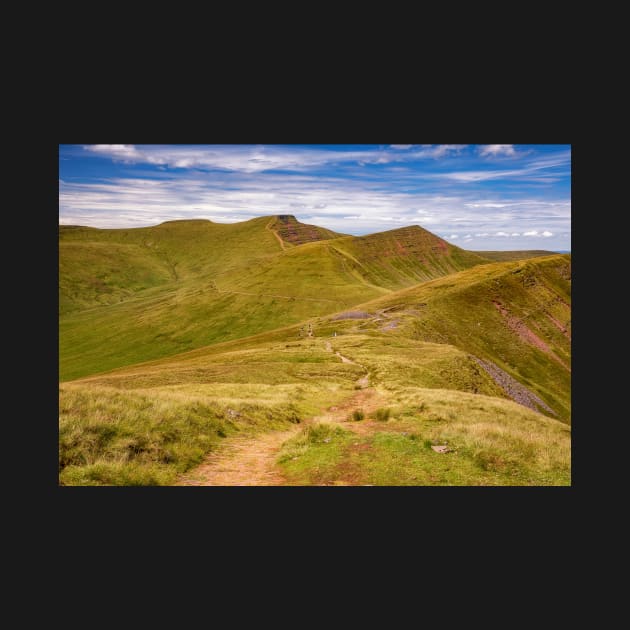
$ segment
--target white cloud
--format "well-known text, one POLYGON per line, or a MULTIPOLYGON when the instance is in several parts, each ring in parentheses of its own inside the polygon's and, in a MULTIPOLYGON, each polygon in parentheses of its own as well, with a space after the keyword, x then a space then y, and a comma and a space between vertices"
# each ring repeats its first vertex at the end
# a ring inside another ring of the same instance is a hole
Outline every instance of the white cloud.
POLYGON ((468 145, 462 144, 453 144, 451 145, 440 145, 430 150, 432 157, 436 158, 443 157, 451 153, 458 153, 468 145))
POLYGON ((118 160, 127 161, 135 161, 140 159, 141 155, 133 145, 117 144, 108 145, 100 144, 92 145, 84 146, 84 149, 103 155, 106 155, 118 160))
POLYGON ((390 148, 401 150, 405 150, 410 148, 414 145, 410 144, 394 144, 390 145, 390 148))
POLYGON ((517 237, 521 235, 517 232, 515 232, 510 235, 513 237, 517 237))
POLYGON ((489 202, 478 202, 476 203, 465 204, 469 207, 476 208, 501 208, 506 207, 507 204, 503 203, 489 202))
MULTIPOLYGON (((62 169, 59 184, 59 223, 87 225, 95 227, 141 227, 172 219, 201 218, 227 223, 273 214, 294 214, 299 220, 346 233, 363 234, 396 228, 406 225, 420 225, 450 240, 474 238, 477 249, 528 249, 535 248, 570 249, 571 198, 551 198, 538 187, 533 192, 489 190, 483 192, 481 187, 456 186, 450 181, 434 181, 429 188, 416 170, 408 173, 381 173, 381 178, 357 176, 363 169, 355 165, 333 170, 334 175, 320 176, 302 171, 290 173, 247 171, 247 162, 259 148, 234 146, 235 150, 215 158, 224 167, 210 171, 156 171, 155 167, 129 169, 133 176, 85 181, 68 176, 62 169), (451 234, 454 226, 460 232, 451 234), (350 169, 351 177, 344 176, 350 169)), ((210 149, 201 146, 199 155, 191 157, 197 146, 181 154, 151 147, 123 145, 90 147, 90 154, 110 157, 123 162, 150 158, 156 166, 159 159, 181 164, 186 160, 210 160, 210 149)), ((422 152, 424 159, 433 158, 437 147, 431 146, 402 151, 388 150, 365 152, 373 162, 380 156, 390 159, 422 152)), ((291 157, 287 148, 269 155, 274 164, 292 159, 300 166, 317 157, 306 153, 291 157)), ((532 168, 538 169, 566 162, 566 156, 554 160, 541 158, 532 168)))
POLYGON ((479 148, 479 155, 483 157, 490 156, 498 156, 502 155, 511 156, 515 156, 516 152, 512 144, 493 144, 489 145, 485 145, 479 148))
POLYGON ((83 147, 87 152, 127 163, 143 163, 174 168, 235 171, 246 173, 254 173, 272 170, 302 171, 327 165, 350 164, 385 164, 396 162, 444 157, 453 153, 458 154, 466 145, 440 145, 432 147, 422 147, 416 150, 408 150, 414 145, 391 145, 390 149, 340 150, 294 146, 271 145, 263 146, 241 145, 108 145, 87 145, 83 147))

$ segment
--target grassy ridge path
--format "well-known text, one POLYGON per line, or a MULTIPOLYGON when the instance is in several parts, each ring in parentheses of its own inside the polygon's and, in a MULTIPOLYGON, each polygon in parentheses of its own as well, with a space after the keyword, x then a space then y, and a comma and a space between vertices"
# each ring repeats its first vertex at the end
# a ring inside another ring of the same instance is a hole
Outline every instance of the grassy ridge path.
POLYGON ((276 217, 272 217, 268 224, 264 227, 268 230, 274 234, 280 245, 282 250, 286 250, 285 243, 276 230, 272 229, 271 226, 273 223, 276 217))
POLYGON ((381 405, 381 396, 373 387, 357 391, 340 405, 331 407, 325 414, 313 417, 287 431, 270 432, 259 436, 246 438, 236 438, 219 451, 210 455, 203 464, 182 476, 176 485, 181 486, 279 486, 287 484, 276 461, 280 448, 284 442, 295 435, 305 426, 314 422, 343 422, 345 427, 359 434, 369 433, 376 428, 376 423, 370 421, 364 422, 344 422, 353 409, 362 408, 367 415, 381 405))

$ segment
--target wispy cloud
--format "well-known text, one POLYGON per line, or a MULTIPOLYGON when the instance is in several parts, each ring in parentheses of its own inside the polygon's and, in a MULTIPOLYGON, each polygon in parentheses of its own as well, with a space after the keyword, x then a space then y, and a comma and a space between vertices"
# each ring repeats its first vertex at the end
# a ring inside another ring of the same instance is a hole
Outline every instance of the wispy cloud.
POLYGON ((303 222, 318 224, 343 233, 365 234, 417 223, 448 240, 456 240, 471 249, 531 249, 537 246, 570 250, 571 213, 570 184, 570 149, 519 150, 509 160, 510 168, 498 168, 505 161, 480 158, 480 147, 461 145, 424 145, 354 146, 339 150, 331 147, 218 145, 203 146, 125 145, 74 145, 60 152, 59 222, 104 227, 135 227, 152 225, 171 219, 204 218, 220 222, 242 221, 262 215, 295 214, 303 222), (90 168, 71 169, 78 160, 90 162, 90 168))
POLYGON ((87 152, 102 157, 107 157, 125 163, 142 163, 165 166, 176 169, 189 169, 193 168, 207 170, 216 169, 252 173, 273 170, 302 171, 317 167, 338 164, 386 164, 393 162, 443 158, 461 151, 467 145, 442 145, 423 147, 416 150, 401 152, 401 149, 410 148, 414 145, 391 145, 392 150, 335 150, 303 147, 231 145, 202 146, 126 145, 122 144, 102 145, 87 145, 83 147, 87 152))
MULTIPOLYGON (((529 181, 540 180, 539 176, 532 178, 532 174, 537 174, 539 170, 548 169, 556 169, 560 167, 568 168, 570 165, 570 151, 565 151, 549 157, 531 159, 525 162, 522 167, 518 168, 495 170, 488 169, 480 170, 471 170, 436 173, 431 176, 435 178, 451 180, 464 183, 477 182, 500 179, 525 179, 529 181)), ((558 175, 555 171, 552 175, 558 175)), ((562 173, 567 176, 570 173, 562 173)))
POLYGON ((446 195, 398 193, 382 190, 378 183, 345 181, 332 178, 319 178, 302 175, 286 176, 267 174, 262 178, 256 174, 235 174, 215 182, 201 176, 196 177, 151 179, 145 178, 113 178, 91 183, 59 181, 59 213, 61 222, 99 227, 116 227, 150 225, 171 219, 204 218, 221 222, 240 221, 267 214, 294 214, 305 222, 316 223, 341 232, 359 234, 389 229, 397 225, 419 224, 447 239, 454 233, 453 228, 463 229, 466 236, 484 237, 520 234, 534 236, 553 231, 566 232, 570 230, 570 200, 550 202, 534 198, 494 203, 482 200, 475 202, 471 195, 446 195))
POLYGON ((516 156, 516 150, 512 144, 491 144, 479 147, 479 155, 483 157, 487 157, 489 156, 494 157, 502 155, 511 156, 516 156))
POLYGON ((454 153, 456 154, 461 152, 467 145, 459 144, 447 144, 443 145, 440 145, 430 150, 433 158, 438 158, 443 157, 450 154, 454 153))

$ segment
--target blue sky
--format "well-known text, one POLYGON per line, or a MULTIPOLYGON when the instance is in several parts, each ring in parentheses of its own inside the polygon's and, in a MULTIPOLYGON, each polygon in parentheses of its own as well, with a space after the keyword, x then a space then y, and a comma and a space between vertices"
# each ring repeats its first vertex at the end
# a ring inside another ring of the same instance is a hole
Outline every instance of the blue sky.
POLYGON ((59 145, 59 223, 116 228, 149 226, 173 219, 204 218, 223 223, 241 221, 262 215, 292 214, 305 223, 312 223, 348 234, 360 235, 417 224, 466 249, 530 249, 571 250, 571 145, 395 145, 59 145))

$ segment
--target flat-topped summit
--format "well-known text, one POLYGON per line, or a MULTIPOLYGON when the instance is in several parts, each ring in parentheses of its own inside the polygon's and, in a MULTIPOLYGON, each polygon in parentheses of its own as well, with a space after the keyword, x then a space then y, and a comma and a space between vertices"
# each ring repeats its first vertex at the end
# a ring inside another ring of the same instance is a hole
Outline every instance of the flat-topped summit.
POLYGON ((294 215, 289 215, 281 214, 270 217, 268 228, 275 232, 286 245, 293 246, 301 245, 307 243, 338 238, 346 235, 328 229, 313 225, 302 223, 296 219, 294 215))

